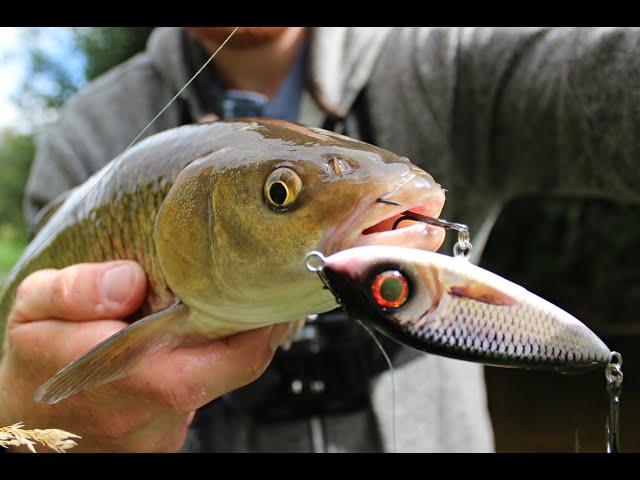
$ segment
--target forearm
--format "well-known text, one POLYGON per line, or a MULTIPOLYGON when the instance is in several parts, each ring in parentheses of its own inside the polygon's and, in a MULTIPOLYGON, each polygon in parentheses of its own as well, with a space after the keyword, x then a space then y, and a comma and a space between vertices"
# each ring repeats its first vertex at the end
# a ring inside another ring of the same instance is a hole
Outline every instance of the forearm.
POLYGON ((479 174, 510 196, 528 193, 554 193, 602 196, 622 201, 640 201, 640 90, 636 85, 640 79, 640 29, 553 28, 549 29, 481 29, 461 34, 458 75, 459 86, 455 100, 456 120, 453 140, 458 158, 467 155, 472 156, 479 174), (468 144, 477 147, 474 152, 468 151, 468 144))

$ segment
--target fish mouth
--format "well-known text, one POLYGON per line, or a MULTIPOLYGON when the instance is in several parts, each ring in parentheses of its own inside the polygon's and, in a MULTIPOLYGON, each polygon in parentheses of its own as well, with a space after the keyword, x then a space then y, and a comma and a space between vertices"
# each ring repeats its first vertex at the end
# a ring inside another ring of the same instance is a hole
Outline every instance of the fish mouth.
POLYGON ((322 247, 322 251, 329 255, 344 249, 370 245, 400 246, 424 250, 435 251, 442 245, 445 237, 444 228, 420 222, 410 221, 400 222, 394 230, 394 224, 408 211, 435 218, 439 216, 444 206, 445 199, 443 189, 433 189, 428 192, 410 200, 395 199, 390 195, 384 195, 371 201, 366 205, 356 208, 356 212, 345 222, 330 234, 322 247))
MULTIPOLYGON (((372 225, 364 229, 361 234, 363 237, 374 238, 381 235, 388 235, 400 230, 413 229, 422 225, 413 223, 410 225, 403 225, 401 221, 395 229, 394 226, 399 219, 402 218, 406 211, 433 218, 437 218, 442 209, 442 205, 437 204, 437 202, 431 202, 426 204, 416 205, 407 208, 398 204, 397 212, 393 213, 372 225)), ((385 201, 381 202, 390 204, 385 201)))
POLYGON ((373 245, 395 245, 428 250, 437 250, 443 242, 445 233, 443 228, 413 221, 400 222, 394 230, 394 225, 403 215, 407 211, 431 217, 436 219, 442 210, 442 203, 432 202, 407 207, 400 205, 391 212, 378 221, 374 218, 373 223, 363 229, 350 247, 373 245))

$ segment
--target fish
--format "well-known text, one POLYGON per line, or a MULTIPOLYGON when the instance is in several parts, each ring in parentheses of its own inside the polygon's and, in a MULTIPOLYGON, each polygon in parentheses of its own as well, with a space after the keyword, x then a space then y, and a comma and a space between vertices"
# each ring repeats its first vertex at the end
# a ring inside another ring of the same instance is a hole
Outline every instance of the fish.
POLYGON ((346 249, 323 258, 319 269, 324 282, 352 318, 370 325, 383 334, 405 345, 420 351, 456 359, 496 366, 557 371, 561 373, 579 373, 606 366, 612 357, 612 352, 598 336, 574 316, 513 282, 471 263, 464 258, 404 247, 376 245, 346 249))
POLYGON ((299 321, 309 315, 336 309, 335 299, 304 269, 304 255, 312 248, 334 253, 346 248, 380 243, 436 250, 445 237, 441 229, 421 225, 392 230, 392 219, 405 209, 437 217, 445 202, 444 190, 428 173, 412 164, 408 159, 378 147, 325 130, 276 119, 246 118, 182 126, 161 132, 140 142, 57 201, 41 216, 44 223, 9 276, 0 297, 0 343, 6 350, 6 322, 18 285, 29 273, 46 268, 61 268, 77 263, 127 259, 140 263, 148 278, 148 296, 128 327, 110 337, 43 384, 35 394, 35 400, 52 404, 79 392, 126 375, 142 356, 166 347, 206 342, 276 323, 299 321))

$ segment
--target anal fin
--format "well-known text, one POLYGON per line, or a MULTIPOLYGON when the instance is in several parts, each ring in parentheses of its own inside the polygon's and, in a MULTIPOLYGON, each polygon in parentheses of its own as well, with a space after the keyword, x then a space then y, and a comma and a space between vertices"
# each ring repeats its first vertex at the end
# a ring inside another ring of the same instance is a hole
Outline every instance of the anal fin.
POLYGON ((103 341, 87 353, 61 370, 39 388, 33 397, 37 401, 53 404, 70 396, 95 386, 103 384, 121 377, 145 354, 156 351, 166 346, 179 344, 182 338, 183 324, 180 320, 186 318, 189 309, 181 303, 177 301, 174 305, 137 321, 103 341))

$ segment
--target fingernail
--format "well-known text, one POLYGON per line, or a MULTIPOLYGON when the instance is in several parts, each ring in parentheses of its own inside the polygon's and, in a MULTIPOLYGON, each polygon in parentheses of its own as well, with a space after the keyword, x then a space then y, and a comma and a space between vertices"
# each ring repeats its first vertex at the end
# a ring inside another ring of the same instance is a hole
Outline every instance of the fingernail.
POLYGON ((289 323, 281 323, 273 326, 270 334, 270 346, 272 350, 276 350, 281 343, 284 337, 287 333, 289 329, 289 323))
POLYGON ((101 289, 104 296, 108 301, 118 303, 123 303, 130 297, 136 273, 131 265, 125 263, 113 267, 104 273, 101 280, 101 289))

